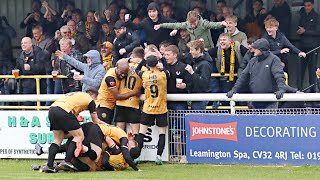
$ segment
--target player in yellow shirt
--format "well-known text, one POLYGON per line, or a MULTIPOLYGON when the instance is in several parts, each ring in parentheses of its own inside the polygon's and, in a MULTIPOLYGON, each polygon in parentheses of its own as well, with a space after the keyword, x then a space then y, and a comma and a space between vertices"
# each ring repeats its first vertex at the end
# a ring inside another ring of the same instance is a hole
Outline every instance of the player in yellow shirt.
POLYGON ((158 60, 156 56, 151 55, 146 58, 146 63, 148 68, 151 68, 147 71, 140 71, 141 67, 144 62, 140 63, 136 70, 138 75, 141 77, 144 85, 145 93, 145 97, 139 133, 137 140, 140 149, 142 149, 143 145, 144 138, 147 131, 148 127, 152 126, 156 124, 159 128, 158 130, 159 134, 158 147, 156 159, 156 164, 162 164, 161 157, 164 149, 165 143, 165 137, 166 129, 168 125, 167 116, 167 80, 170 75, 168 71, 164 70, 159 70, 157 66, 158 64, 158 60))
POLYGON ((99 161, 103 147, 103 142, 105 141, 105 137, 109 137, 120 147, 123 157, 128 164, 135 170, 139 170, 133 160, 134 159, 140 156, 140 152, 141 152, 140 148, 137 146, 137 142, 132 139, 129 139, 127 134, 120 128, 105 124, 101 124, 95 125, 94 123, 90 129, 88 135, 88 140, 90 143, 91 149, 95 151, 97 156, 96 161, 97 162, 99 161))
MULTIPOLYGON (((115 119, 117 127, 119 127, 125 131, 126 123, 130 123, 130 126, 132 130, 132 133, 136 136, 139 132, 140 122, 141 116, 141 112, 139 107, 140 103, 140 97, 136 96, 133 96, 129 98, 124 100, 117 100, 116 103, 116 111, 115 119)), ((142 86, 142 79, 136 74, 135 70, 139 63, 140 63, 144 56, 144 49, 141 47, 137 47, 133 49, 133 50, 129 60, 130 61, 129 65, 130 67, 129 71, 128 76, 121 80, 119 89, 119 93, 123 94, 129 92, 141 90, 142 86)))
POLYGON ((116 104, 116 100, 123 100, 133 96, 140 96, 140 90, 138 90, 122 94, 119 93, 120 81, 127 76, 129 71, 129 67, 128 60, 126 59, 120 59, 117 63, 115 68, 113 68, 109 69, 101 83, 99 90, 99 94, 97 98, 96 105, 97 103, 97 114, 99 119, 109 124, 111 124, 113 119, 115 106, 116 104))
POLYGON ((73 167, 70 162, 74 155, 77 148, 82 147, 82 142, 84 139, 84 134, 78 121, 77 117, 79 113, 85 110, 89 110, 93 122, 97 124, 98 123, 104 123, 97 118, 95 107, 96 107, 94 100, 96 99, 98 92, 94 89, 90 89, 85 92, 75 92, 66 94, 61 97, 54 102, 49 109, 49 113, 48 115, 50 122, 50 130, 53 131, 54 137, 54 142, 50 145, 47 165, 44 169, 45 172, 55 172, 53 166, 53 162, 57 153, 62 142, 65 137, 65 132, 68 132, 70 138, 72 135, 73 138, 69 145, 67 150, 65 159, 63 163, 67 166, 73 167))

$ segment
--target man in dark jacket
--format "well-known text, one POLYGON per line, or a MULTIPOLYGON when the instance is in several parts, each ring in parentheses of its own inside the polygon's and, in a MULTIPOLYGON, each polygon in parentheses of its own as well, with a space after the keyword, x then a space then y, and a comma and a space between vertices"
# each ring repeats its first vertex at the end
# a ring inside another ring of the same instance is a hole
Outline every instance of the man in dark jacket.
MULTIPOLYGON (((46 57, 41 48, 32 45, 32 40, 28 37, 24 37, 23 39, 22 37, 21 45, 22 51, 17 59, 15 69, 18 69, 20 75, 45 75, 45 68, 43 64, 44 60, 45 56, 46 57)), ((25 94, 36 94, 36 83, 34 79, 21 79, 22 93, 25 94)), ((46 93, 46 88, 45 86, 46 82, 44 78, 42 81, 41 79, 41 93, 44 94, 46 93)), ((24 105, 29 106, 31 106, 35 104, 31 102, 30 102, 25 102, 24 105)))
POLYGON ((288 59, 286 55, 291 51, 295 54, 296 54, 300 57, 306 57, 306 54, 300 50, 295 47, 286 37, 283 33, 278 30, 279 26, 279 20, 278 22, 275 18, 271 18, 265 21, 265 25, 266 33, 261 37, 268 41, 270 45, 270 50, 273 54, 278 56, 281 60, 281 61, 285 63, 285 71, 288 72, 288 59))
MULTIPOLYGON (((251 59, 234 86, 227 94, 228 98, 231 98, 234 94, 238 92, 243 85, 249 83, 251 93, 276 93, 276 98, 281 99, 283 95, 286 90, 285 78, 283 70, 280 59, 269 51, 270 47, 268 41, 264 39, 259 39, 252 44, 252 51, 254 54, 254 58, 251 59)), ((253 102, 252 104, 254 108, 260 109, 273 108, 278 108, 278 102, 253 102)))
POLYGON ((291 20, 291 12, 290 7, 286 1, 284 0, 273 0, 273 6, 269 14, 276 18, 280 23, 279 29, 287 36, 291 35, 290 34, 291 20))
MULTIPOLYGON (((314 10, 314 0, 304 0, 304 6, 305 7, 300 10, 300 19, 297 34, 300 35, 300 44, 301 50, 307 52, 315 48, 320 45, 319 41, 320 39, 320 19, 319 14, 317 14, 314 10)), ((303 83, 305 71, 308 65, 309 79, 309 83, 310 85, 316 82, 315 79, 314 71, 316 70, 316 62, 317 52, 315 51, 308 54, 307 58, 300 61, 299 60, 298 71, 298 89, 303 89, 303 83)), ((314 86, 311 90, 311 92, 315 92, 314 86)))
MULTIPOLYGON (((210 93, 211 91, 210 82, 212 70, 212 60, 209 54, 208 53, 204 53, 204 41, 202 40, 195 40, 188 43, 188 46, 190 49, 191 56, 193 57, 193 68, 189 65, 187 65, 185 69, 191 74, 191 84, 192 82, 191 89, 190 88, 191 93, 210 93)), ((194 110, 205 110, 208 103, 208 101, 203 101, 201 102, 192 102, 191 109, 194 110)))
MULTIPOLYGON (((11 74, 11 70, 13 69, 14 65, 14 64, 12 61, 12 54, 11 41, 10 37, 6 34, 0 20, 0 74, 2 75, 6 75, 11 74)), ((0 94, 9 94, 9 90, 7 86, 8 83, 8 79, 0 79, 0 94)), ((0 103, 0 104, 4 105, 6 103, 2 102, 4 103, 0 103)))
POLYGON ((136 33, 132 33, 128 31, 123 22, 119 21, 117 21, 114 26, 114 30, 116 35, 116 39, 114 41, 112 50, 113 60, 113 66, 115 67, 116 64, 119 59, 126 58, 131 51, 136 47, 140 45, 140 41, 138 36, 136 33))
POLYGON ((162 16, 159 10, 159 9, 158 5, 154 2, 153 2, 148 5, 147 11, 148 9, 148 18, 146 18, 139 23, 138 24, 134 23, 131 21, 129 21, 129 17, 127 14, 125 18, 126 23, 126 27, 130 28, 134 30, 144 30, 146 37, 147 44, 153 44, 157 46, 158 47, 160 43, 166 40, 167 42, 168 40, 171 42, 175 40, 169 36, 171 30, 167 29, 154 30, 154 25, 155 25, 163 23, 174 22, 176 21, 172 19, 167 17, 162 16))

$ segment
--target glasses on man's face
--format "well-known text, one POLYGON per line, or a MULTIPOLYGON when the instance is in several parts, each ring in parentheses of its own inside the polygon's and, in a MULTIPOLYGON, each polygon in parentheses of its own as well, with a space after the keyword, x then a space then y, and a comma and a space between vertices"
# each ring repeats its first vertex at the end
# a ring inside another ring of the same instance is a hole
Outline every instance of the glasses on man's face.
POLYGON ((68 34, 72 32, 70 31, 66 31, 68 32, 61 32, 64 34, 68 34))

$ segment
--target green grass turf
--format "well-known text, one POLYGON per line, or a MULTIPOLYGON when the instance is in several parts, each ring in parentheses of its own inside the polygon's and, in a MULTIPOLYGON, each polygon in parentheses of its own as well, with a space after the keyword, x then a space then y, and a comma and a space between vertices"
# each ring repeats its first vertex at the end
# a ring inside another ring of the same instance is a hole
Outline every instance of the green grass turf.
POLYGON ((279 179, 300 179, 320 179, 320 166, 303 166, 299 167, 287 166, 259 166, 237 165, 222 165, 188 164, 164 164, 160 166, 156 165, 153 163, 148 163, 140 164, 139 167, 143 171, 139 172, 133 171, 131 168, 127 170, 119 172, 61 172, 52 174, 42 173, 31 170, 31 164, 44 164, 45 161, 35 160, 0 160, 0 180, 15 179, 15 180, 22 179, 28 179, 32 180, 37 179, 68 179, 72 180, 91 179, 176 179, 174 180, 183 179, 201 180, 204 179, 230 179, 234 180, 245 179, 266 179, 270 180, 279 179))

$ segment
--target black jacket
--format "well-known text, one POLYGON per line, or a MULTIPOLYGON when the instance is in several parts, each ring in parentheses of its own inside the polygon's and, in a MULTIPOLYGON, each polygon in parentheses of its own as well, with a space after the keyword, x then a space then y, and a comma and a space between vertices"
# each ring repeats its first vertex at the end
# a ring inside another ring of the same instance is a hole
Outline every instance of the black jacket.
POLYGON ((207 93, 211 92, 210 83, 211 76, 213 63, 212 59, 208 53, 204 53, 204 55, 193 59, 194 63, 193 66, 194 74, 191 75, 191 80, 192 84, 191 89, 191 93, 207 93))
POLYGON ((190 87, 191 80, 191 76, 185 69, 185 68, 187 65, 179 60, 174 64, 170 65, 168 65, 168 69, 170 73, 170 77, 167 82, 167 93, 188 93, 188 87, 189 85, 190 87), (184 89, 177 89, 176 86, 176 78, 178 78, 183 79, 183 83, 187 83, 187 87, 184 89))
POLYGON ((296 54, 298 54, 302 51, 298 49, 286 38, 286 37, 283 33, 278 30, 276 34, 275 40, 274 38, 270 36, 266 33, 261 37, 265 39, 269 42, 270 46, 270 50, 273 54, 279 56, 277 57, 281 58, 281 49, 285 48, 289 48, 290 49, 290 53, 292 52, 296 54))
POLYGON ((236 92, 240 90, 240 88, 247 84, 249 82, 250 91, 253 93, 272 93, 282 89, 285 93, 287 89, 285 82, 285 78, 283 68, 282 68, 280 59, 276 56, 268 51, 264 51, 262 55, 255 57, 251 59, 234 86, 233 89, 236 92))
MULTIPOLYGON (((25 58, 27 57, 23 51, 22 51, 16 61, 16 66, 15 68, 20 70, 20 75, 44 75, 46 74, 44 65, 44 61, 45 57, 46 57, 41 48, 37 47, 38 46, 33 46, 33 50, 32 51, 28 57, 29 58, 25 58), (30 70, 28 71, 27 72, 24 68, 24 64, 29 64, 30 66, 30 70)), ((35 80, 33 79, 21 79, 21 83, 22 87, 25 87, 29 88, 36 87, 35 80)))
POLYGON ((2 32, 0 32, 0 62, 1 74, 3 73, 2 68, 3 66, 7 66, 12 68, 14 65, 14 63, 12 61, 12 53, 11 42, 10 38, 6 33, 2 32))
POLYGON ((273 6, 269 14, 276 18, 279 22, 279 27, 280 31, 284 33, 287 37, 288 36, 290 35, 291 15, 291 11, 289 6, 287 2, 284 2, 281 6, 277 7, 273 6))
POLYGON ((174 38, 173 38, 169 35, 172 30, 171 29, 161 28, 158 30, 154 30, 154 25, 157 25, 163 23, 169 23, 174 22, 176 21, 170 18, 166 17, 165 17, 159 14, 159 18, 157 22, 153 22, 149 17, 144 19, 140 23, 136 24, 131 21, 126 22, 126 26, 130 28, 130 29, 137 30, 139 29, 144 31, 146 35, 146 38, 147 44, 153 44, 157 46, 158 47, 161 42, 164 41, 174 41, 174 38))
POLYGON ((320 17, 313 9, 308 15, 305 11, 303 7, 300 11, 300 17, 299 26, 305 28, 305 32, 299 36, 301 37, 300 41, 300 44, 302 48, 312 49, 315 48, 320 45, 319 41, 320 39, 320 17))
POLYGON ((127 31, 125 35, 122 37, 116 38, 113 43, 112 53, 113 57, 113 66, 115 66, 117 61, 122 58, 126 58, 127 56, 134 48, 139 46, 140 44, 140 40, 137 34, 135 33, 129 32, 127 31), (123 48, 125 48, 126 52, 125 54, 121 55, 120 56, 119 50, 123 48))

